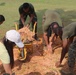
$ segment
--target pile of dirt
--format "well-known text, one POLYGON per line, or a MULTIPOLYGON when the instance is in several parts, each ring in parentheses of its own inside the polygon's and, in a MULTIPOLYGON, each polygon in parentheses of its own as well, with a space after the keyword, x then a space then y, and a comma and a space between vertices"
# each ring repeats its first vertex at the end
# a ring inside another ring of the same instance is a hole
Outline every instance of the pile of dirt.
MULTIPOLYGON (((26 60, 24 61, 23 62, 18 60, 18 49, 16 48, 14 48, 14 59, 15 61, 14 68, 12 69, 14 73, 15 71, 16 75, 66 75, 62 73, 61 70, 63 70, 68 71, 69 69, 67 63, 67 58, 64 58, 63 62, 61 67, 57 68, 55 66, 55 62, 57 62, 60 57, 62 47, 58 46, 59 47, 54 48, 54 53, 52 54, 48 53, 48 54, 44 52, 46 52, 43 48, 43 46, 42 41, 37 42, 39 41, 34 41, 32 45, 33 45, 33 52, 31 53, 28 52, 26 60)), ((1 63, 0 65, 0 71, 1 71, 0 75, 4 73, 4 70, 1 63)), ((75 69, 76 71, 76 68, 75 69)))
POLYGON ((25 42, 26 40, 33 41, 34 40, 33 36, 36 34, 33 32, 26 26, 27 27, 24 27, 18 30, 19 34, 20 33, 22 41, 25 42))

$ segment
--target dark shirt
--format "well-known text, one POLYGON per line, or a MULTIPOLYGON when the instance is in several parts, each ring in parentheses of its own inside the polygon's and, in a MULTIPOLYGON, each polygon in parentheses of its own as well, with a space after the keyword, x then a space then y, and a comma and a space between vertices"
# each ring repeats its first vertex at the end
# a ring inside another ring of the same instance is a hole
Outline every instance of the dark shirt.
POLYGON ((27 15, 31 16, 29 15, 34 14, 35 17, 36 15, 34 8, 32 4, 28 3, 29 5, 29 11, 26 13, 25 11, 24 13, 23 6, 22 4, 19 8, 19 14, 27 15))

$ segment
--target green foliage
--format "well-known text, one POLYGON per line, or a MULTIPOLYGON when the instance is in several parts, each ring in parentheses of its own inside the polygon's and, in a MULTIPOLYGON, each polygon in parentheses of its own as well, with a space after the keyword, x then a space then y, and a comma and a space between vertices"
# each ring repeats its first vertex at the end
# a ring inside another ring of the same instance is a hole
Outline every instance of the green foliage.
POLYGON ((42 17, 44 13, 47 9, 49 9, 57 11, 60 15, 64 26, 65 26, 70 23, 74 21, 76 21, 76 7, 75 9, 76 5, 76 0, 65 0, 67 1, 63 0, 0 0, 0 14, 3 14, 4 15, 6 20, 0 27, 0 38, 2 38, 7 30, 11 29, 15 29, 15 24, 13 23, 18 22, 19 18, 19 14, 18 10, 19 6, 25 2, 29 2, 33 4, 35 8, 38 18, 38 34, 42 34, 42 17))

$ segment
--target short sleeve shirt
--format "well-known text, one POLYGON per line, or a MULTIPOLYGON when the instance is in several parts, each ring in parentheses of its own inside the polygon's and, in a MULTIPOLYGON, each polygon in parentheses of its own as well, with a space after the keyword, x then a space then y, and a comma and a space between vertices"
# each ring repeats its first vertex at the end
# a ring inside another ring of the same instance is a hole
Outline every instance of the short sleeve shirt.
POLYGON ((68 25, 63 28, 63 32, 62 39, 69 38, 75 36, 76 36, 76 22, 74 22, 68 25))
POLYGON ((60 16, 57 12, 49 10, 48 10, 44 13, 43 18, 44 20, 45 18, 43 25, 43 31, 45 32, 48 27, 51 23, 56 22, 60 25, 58 26, 62 26, 62 22, 60 16))
POLYGON ((10 58, 8 53, 5 47, 1 41, 0 44, 0 59, 3 64, 7 64, 10 63, 10 58))

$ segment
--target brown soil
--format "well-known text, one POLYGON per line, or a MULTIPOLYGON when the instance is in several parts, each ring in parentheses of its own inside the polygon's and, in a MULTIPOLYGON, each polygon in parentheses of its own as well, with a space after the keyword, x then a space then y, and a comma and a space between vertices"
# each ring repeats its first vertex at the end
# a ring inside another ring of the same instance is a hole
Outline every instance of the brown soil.
MULTIPOLYGON (((15 71, 16 75, 64 75, 66 74, 62 74, 61 71, 61 70, 65 70, 68 71, 69 70, 68 67, 67 62, 67 58, 64 58, 63 62, 61 67, 57 68, 55 66, 56 60, 57 62, 60 57, 62 47, 57 47, 60 45, 57 43, 61 42, 59 41, 60 40, 56 41, 55 45, 56 43, 56 46, 54 46, 54 50, 55 49, 53 54, 47 53, 46 54, 46 49, 42 49, 43 47, 42 43, 41 42, 39 43, 35 41, 33 44, 33 51, 31 54, 29 51, 26 59, 27 60, 23 61, 23 62, 18 60, 18 50, 16 47, 14 50, 14 55, 15 61, 14 68, 12 69, 14 73, 15 71)), ((0 68, 1 74, 0 75, 5 72, 4 71, 2 64, 1 63, 0 68)))

